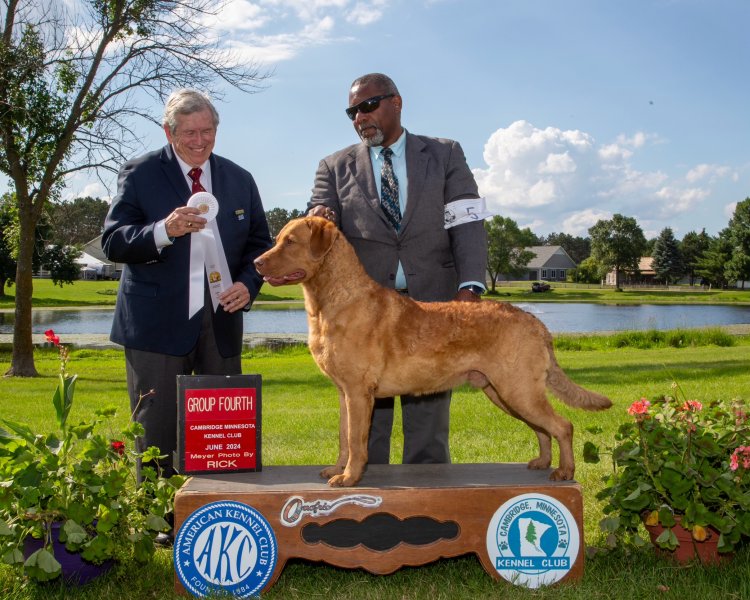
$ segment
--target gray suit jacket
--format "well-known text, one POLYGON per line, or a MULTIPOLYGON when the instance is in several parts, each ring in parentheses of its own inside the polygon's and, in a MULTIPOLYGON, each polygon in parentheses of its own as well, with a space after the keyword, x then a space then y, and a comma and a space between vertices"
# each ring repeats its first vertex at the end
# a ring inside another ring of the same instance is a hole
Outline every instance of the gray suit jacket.
POLYGON ((394 287, 398 262, 403 265, 410 296, 418 300, 433 301, 447 301, 455 296, 459 283, 469 281, 484 281, 487 264, 487 239, 482 221, 456 226, 446 230, 444 226, 444 205, 454 200, 478 197, 477 186, 458 142, 406 133, 406 163, 408 179, 407 202, 399 234, 390 226, 381 209, 368 148, 362 143, 350 146, 323 159, 318 168, 309 208, 319 205, 329 206, 336 211, 337 224, 351 243, 369 275, 381 285, 394 287))

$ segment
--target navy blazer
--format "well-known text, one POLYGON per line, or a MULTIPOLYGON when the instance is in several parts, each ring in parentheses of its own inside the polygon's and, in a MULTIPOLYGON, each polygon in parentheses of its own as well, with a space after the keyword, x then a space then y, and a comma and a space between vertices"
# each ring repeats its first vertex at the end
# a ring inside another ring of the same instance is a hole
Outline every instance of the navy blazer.
MULTIPOLYGON (((169 144, 161 149, 129 161, 121 168, 118 179, 118 190, 105 221, 101 247, 109 260, 126 264, 121 277, 110 340, 129 348, 178 356, 188 354, 197 343, 201 326, 202 310, 188 320, 190 234, 175 238, 174 243, 158 251, 154 239, 155 222, 167 217, 173 210, 186 204, 192 193, 169 144)), ((232 279, 244 283, 253 301, 261 288, 262 280, 253 266, 253 260, 273 245, 258 190, 251 174, 231 161, 213 154, 210 158, 212 191, 219 203, 217 222, 232 279)), ((231 314, 219 307, 214 314, 214 329, 220 353, 226 357, 240 354, 242 345, 242 310, 231 314)))

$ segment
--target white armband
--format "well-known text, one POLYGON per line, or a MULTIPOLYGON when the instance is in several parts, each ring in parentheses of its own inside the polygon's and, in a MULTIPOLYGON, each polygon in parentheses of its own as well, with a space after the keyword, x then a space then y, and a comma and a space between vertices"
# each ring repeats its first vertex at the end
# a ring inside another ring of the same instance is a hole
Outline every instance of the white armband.
POLYGON ((444 228, 447 229, 459 225, 475 221, 483 220, 493 215, 486 208, 486 202, 484 198, 478 198, 474 199, 465 199, 453 201, 445 205, 444 210, 444 228))

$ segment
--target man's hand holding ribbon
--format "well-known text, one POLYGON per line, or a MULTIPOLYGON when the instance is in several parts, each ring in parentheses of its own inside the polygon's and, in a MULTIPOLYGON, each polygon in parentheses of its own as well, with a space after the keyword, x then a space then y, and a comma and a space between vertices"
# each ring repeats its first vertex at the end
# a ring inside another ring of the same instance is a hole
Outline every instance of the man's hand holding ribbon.
POLYGON ((165 220, 165 228, 167 235, 171 238, 180 237, 201 230, 205 227, 207 220, 201 216, 201 212, 198 208, 187 206, 177 207, 165 220))

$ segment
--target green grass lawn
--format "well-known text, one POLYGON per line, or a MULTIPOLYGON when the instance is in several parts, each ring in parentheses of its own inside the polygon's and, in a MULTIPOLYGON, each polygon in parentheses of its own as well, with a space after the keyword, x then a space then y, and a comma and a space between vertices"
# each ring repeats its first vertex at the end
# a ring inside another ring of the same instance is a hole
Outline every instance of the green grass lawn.
MULTIPOLYGON (((107 306, 114 306, 119 282, 115 281, 76 281, 71 284, 67 284, 62 287, 54 285, 51 279, 33 279, 34 289, 32 303, 33 307, 107 306)), ((281 302, 302 301, 302 291, 299 285, 276 287, 264 285, 257 301, 281 302)), ((0 309, 12 309, 15 304, 15 286, 6 287, 6 296, 0 296, 0 309)))
MULTIPOLYGON (((612 289, 568 284, 554 284, 551 291, 543 293, 532 293, 528 281, 498 288, 496 294, 489 294, 489 298, 512 302, 582 302, 622 304, 677 304, 681 303, 714 304, 750 304, 750 290, 720 290, 702 291, 698 288, 688 288, 678 291, 642 290, 626 290, 618 293, 612 289)), ((34 279, 33 307, 102 306, 115 304, 118 281, 76 281, 63 287, 55 286, 50 279, 34 279)), ((301 301, 303 297, 301 285, 274 287, 264 284, 256 301, 281 303, 301 301)), ((6 296, 0 296, 0 310, 13 308, 15 300, 15 286, 6 288, 6 296)))
MULTIPOLYGON (((750 548, 744 547, 729 565, 709 568, 699 566, 679 567, 646 551, 631 554, 596 555, 587 560, 583 582, 530 592, 490 578, 473 556, 442 560, 420 568, 405 568, 389 576, 374 576, 360 570, 345 570, 299 560, 288 565, 278 582, 264 597, 283 599, 455 599, 495 598, 604 599, 662 598, 685 600, 695 598, 750 599, 750 548)), ((672 381, 677 380, 690 399, 750 397, 750 338, 736 337, 730 346, 687 344, 683 347, 618 348, 603 338, 595 349, 558 351, 558 361, 575 382, 610 396, 615 406, 602 414, 573 410, 553 400, 554 408, 573 422, 576 429, 574 448, 577 464, 576 478, 582 485, 584 497, 584 534, 587 547, 602 544, 597 524, 602 515, 595 497, 607 464, 589 465, 582 461, 582 445, 588 438, 584 428, 596 424, 605 431, 600 438, 611 438, 619 424, 628 418, 626 408, 636 399, 669 392, 672 381)), ((258 348, 243 354, 243 371, 263 376, 263 465, 312 465, 333 463, 337 453, 338 403, 333 385, 319 372, 305 346, 275 351, 258 348)), ((500 412, 478 390, 460 388, 454 394, 450 443, 454 462, 526 462, 536 451, 536 437, 528 427, 500 412)), ((0 567, 0 598, 27 600, 66 598, 89 600, 109 597, 174 599, 171 553, 159 550, 156 561, 143 568, 125 564, 95 583, 73 593, 57 585, 15 584, 5 569, 0 567)), ((76 422, 98 406, 116 405, 121 422, 129 419, 122 352, 118 350, 80 350, 73 350, 69 370, 80 375, 70 422, 76 422)), ((58 363, 55 350, 38 349, 35 363, 42 376, 34 379, 13 378, 0 381, 3 418, 28 422, 32 427, 44 429, 53 422, 51 396, 55 386, 58 363)), ((401 438, 398 434, 393 443, 392 462, 400 461, 401 438)), ((9 352, 1 352, 0 367, 5 370, 10 360, 9 352)), ((395 429, 400 430, 398 410, 395 429)))

